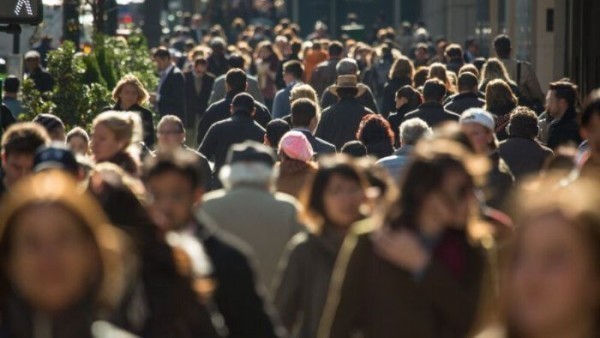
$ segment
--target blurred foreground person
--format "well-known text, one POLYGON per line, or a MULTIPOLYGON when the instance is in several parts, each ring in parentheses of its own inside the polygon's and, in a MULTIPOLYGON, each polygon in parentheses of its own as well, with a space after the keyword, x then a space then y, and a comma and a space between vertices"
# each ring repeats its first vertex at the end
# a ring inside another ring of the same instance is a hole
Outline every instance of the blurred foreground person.
POLYGON ((345 236, 351 225, 362 218, 361 207, 365 200, 365 190, 368 184, 366 180, 349 158, 340 156, 323 159, 309 190, 305 204, 305 209, 310 226, 310 232, 296 235, 288 245, 287 252, 280 266, 282 271, 278 280, 275 303, 284 324, 293 336, 305 338, 316 337, 318 327, 328 293, 329 283, 336 259, 345 236))
POLYGON ((482 173, 477 172, 467 151, 456 143, 445 141, 420 142, 415 151, 414 160, 407 171, 400 189, 400 196, 388 212, 357 224, 346 239, 338 257, 327 302, 317 337, 329 338, 350 337, 360 333, 364 338, 410 337, 465 337, 473 323, 479 296, 479 289, 484 270, 484 251, 470 236, 470 216, 476 204, 474 174, 479 178, 482 173))
POLYGON ((279 144, 279 148, 278 153, 280 161, 278 164, 279 174, 277 181, 277 191, 285 193, 299 199, 301 194, 314 175, 317 170, 317 165, 311 160, 314 156, 313 150, 308 140, 301 131, 290 131, 284 135, 279 144))
MULTIPOLYGON (((94 331, 99 327, 94 322, 100 320, 113 320, 130 278, 136 269, 136 262, 128 247, 124 235, 118 230, 108 225, 108 221, 97 203, 89 195, 79 192, 76 182, 55 170, 34 176, 19 183, 3 201, 3 207, 0 217, 0 251, 2 255, 0 306, 1 312, 0 337, 23 337, 84 338, 97 336, 94 331)), ((116 337, 118 333, 112 332, 105 337, 116 337)))
POLYGON ((302 227, 298 221, 298 210, 297 201, 289 195, 280 193, 273 193, 278 174, 274 167, 276 158, 272 149, 264 145, 249 140, 231 147, 228 153, 226 165, 221 169, 220 177, 225 189, 218 190, 205 195, 199 213, 213 220, 218 227, 233 234, 248 244, 256 254, 258 261, 258 281, 266 286, 270 286, 276 271, 279 258, 283 252, 286 244, 302 227))
MULTIPOLYGON (((211 263, 213 272, 211 276, 214 280, 214 303, 222 316, 230 338, 269 338, 281 336, 274 318, 270 314, 258 290, 255 276, 246 246, 225 232, 220 230, 213 220, 206 216, 194 217, 194 209, 201 205, 203 194, 203 185, 199 162, 196 156, 182 151, 161 152, 154 157, 147 160, 144 172, 144 182, 147 188, 150 201, 148 208, 153 220, 162 232, 181 237, 187 235, 193 236, 203 248, 211 263)), ((228 213, 232 213, 231 206, 236 204, 228 204, 228 213)), ((189 264, 197 264, 194 259, 189 264)))
POLYGON ((582 154, 579 164, 581 168, 581 174, 585 176, 600 178, 600 89, 597 89, 588 96, 581 119, 581 128, 583 137, 586 139, 586 144, 581 148, 582 154))
POLYGON ((600 220, 598 187, 595 182, 582 179, 558 187, 553 180, 545 180, 524 186, 515 195, 514 206, 515 236, 512 247, 500 268, 501 304, 498 308, 500 312, 489 318, 497 325, 492 325, 478 337, 484 338, 541 337, 600 337, 600 300, 598 286, 600 282, 600 220))

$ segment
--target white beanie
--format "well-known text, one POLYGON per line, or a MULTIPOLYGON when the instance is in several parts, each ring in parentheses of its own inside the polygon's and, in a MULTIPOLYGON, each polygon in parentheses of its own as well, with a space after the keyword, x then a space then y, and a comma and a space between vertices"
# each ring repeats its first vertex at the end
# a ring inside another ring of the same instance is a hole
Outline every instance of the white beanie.
POLYGON ((481 108, 471 108, 462 113, 459 122, 462 125, 472 123, 478 124, 492 131, 492 133, 495 129, 495 121, 493 115, 481 108))

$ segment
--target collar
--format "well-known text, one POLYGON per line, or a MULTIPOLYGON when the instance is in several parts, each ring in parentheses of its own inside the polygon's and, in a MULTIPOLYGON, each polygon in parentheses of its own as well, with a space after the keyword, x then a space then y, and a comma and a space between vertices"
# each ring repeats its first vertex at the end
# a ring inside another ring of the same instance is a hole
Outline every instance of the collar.
POLYGON ((399 155, 399 156, 411 154, 414 148, 414 146, 412 145, 404 145, 406 146, 402 146, 395 151, 394 154, 395 155, 399 155))
POLYGON ((292 88, 296 86, 297 85, 303 84, 302 83, 302 81, 298 80, 296 80, 292 82, 285 87, 290 88, 292 88))
POLYGON ((307 132, 311 134, 312 136, 312 132, 309 128, 305 127, 296 127, 291 130, 303 132, 307 132))
POLYGON ((164 70, 163 71, 163 76, 164 76, 168 75, 174 68, 176 66, 172 63, 164 70))
POLYGON ((443 108, 443 106, 441 103, 433 101, 426 101, 428 102, 424 102, 419 108, 443 108))

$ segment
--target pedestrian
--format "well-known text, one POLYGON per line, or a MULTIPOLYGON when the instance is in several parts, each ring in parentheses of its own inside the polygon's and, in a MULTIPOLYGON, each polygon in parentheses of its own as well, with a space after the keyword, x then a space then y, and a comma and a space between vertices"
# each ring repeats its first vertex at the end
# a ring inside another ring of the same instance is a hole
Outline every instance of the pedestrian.
POLYGON ((354 140, 348 142, 343 145, 340 151, 341 153, 357 159, 366 157, 367 155, 367 150, 366 146, 360 141, 358 140, 354 140))
POLYGON ((446 89, 446 94, 444 98, 445 99, 456 93, 456 88, 451 81, 449 74, 448 76, 448 71, 445 65, 441 63, 436 62, 429 66, 428 80, 433 79, 438 79, 443 82, 446 89))
POLYGON ((336 68, 344 53, 344 48, 341 42, 337 41, 333 41, 329 44, 328 51, 328 59, 318 64, 314 70, 309 83, 314 89, 319 97, 321 97, 326 88, 335 83, 337 75, 336 68))
POLYGON ((256 48, 256 53, 254 58, 256 67, 256 72, 260 90, 265 100, 265 105, 272 108, 274 99, 277 89, 275 81, 276 77, 276 73, 279 67, 280 61, 278 56, 275 52, 272 43, 269 41, 265 40, 260 42, 256 48))
POLYGON ((487 85, 493 80, 499 79, 503 81, 508 84, 511 90, 516 97, 520 97, 521 96, 519 88, 516 83, 512 81, 503 63, 499 59, 493 58, 489 58, 485 63, 481 71, 481 80, 479 88, 479 91, 485 93, 487 85))
POLYGON ((493 116, 488 112, 481 108, 471 108, 464 112, 460 119, 460 123, 462 131, 468 138, 474 153, 488 158, 490 162, 490 169, 487 175, 486 186, 484 189, 485 200, 488 206, 498 210, 506 210, 505 202, 512 187, 514 182, 514 177, 511 172, 509 167, 501 157, 498 148, 498 141, 495 134, 495 122, 493 116))
POLYGON ((486 103, 484 109, 494 115, 496 123, 495 132, 499 142, 504 140, 509 136, 506 130, 509 122, 511 112, 517 107, 518 102, 517 98, 513 93, 507 83, 500 79, 496 79, 489 82, 486 87, 485 98, 486 103))
POLYGON ((2 87, 3 91, 2 96, 2 102, 10 111, 14 119, 18 121, 19 117, 26 112, 22 105, 22 101, 19 99, 20 81, 16 76, 11 75, 6 78, 3 81, 2 87))
POLYGON ((391 155, 394 151, 394 134, 388 121, 380 115, 375 114, 365 115, 360 123, 359 128, 356 134, 356 139, 361 141, 367 147, 367 154, 378 159, 391 155))
POLYGON ((65 143, 65 127, 63 122, 58 116, 51 114, 43 113, 38 115, 31 121, 40 125, 45 128, 51 140, 56 142, 65 143))
POLYGON ((281 138, 288 132, 292 129, 290 126, 285 120, 281 119, 275 119, 270 121, 265 130, 266 130, 264 137, 264 144, 276 150, 278 149, 281 138))
POLYGON ((431 141, 416 150, 412 163, 407 169, 399 196, 391 208, 379 217, 362 221, 352 227, 339 253, 317 337, 348 337, 359 334, 365 337, 465 337, 475 321, 475 312, 479 303, 479 291, 484 273, 485 253, 479 242, 470 237, 472 210, 476 207, 474 189, 474 173, 469 170, 469 154, 458 145, 447 141, 431 141))
POLYGON ((546 99, 546 109, 549 116, 552 120, 549 125, 548 132, 548 139, 546 144, 550 149, 555 149, 559 146, 571 143, 577 146, 581 143, 581 137, 579 131, 579 125, 577 121, 577 113, 576 109, 577 101, 577 87, 572 83, 565 81, 558 81, 550 84, 546 99))
POLYGON ((426 122, 430 127, 435 128, 447 122, 454 122, 459 120, 460 116, 451 111, 445 110, 442 104, 447 92, 443 81, 436 78, 427 80, 424 86, 423 91, 424 102, 415 110, 404 115, 403 121, 413 118, 419 118, 426 122))
POLYGON ((399 130, 400 147, 391 155, 380 159, 377 164, 385 168, 393 179, 398 183, 402 182, 402 176, 408 165, 416 144, 420 139, 428 137, 432 135, 432 130, 424 121, 418 118, 414 118, 405 121, 400 125, 399 130))
POLYGON ((291 91, 297 86, 302 84, 302 78, 304 71, 302 63, 296 60, 286 62, 283 66, 283 77, 286 87, 280 90, 276 94, 274 100, 272 112, 274 118, 282 118, 290 114, 291 111, 290 102, 291 91))
POLYGON ((192 70, 184 73, 186 88, 186 109, 185 124, 190 141, 196 142, 197 138, 196 133, 198 124, 208 107, 209 98, 212 91, 215 78, 213 74, 207 73, 208 61, 202 57, 194 59, 194 66, 192 70))
POLYGON ((420 93, 411 86, 407 85, 398 90, 395 95, 395 111, 390 114, 387 119, 393 132, 395 133, 395 139, 394 143, 395 147, 399 146, 399 141, 398 129, 403 120, 405 115, 415 110, 423 103, 423 99, 420 93))
POLYGON ((97 116, 92 123, 92 136, 90 145, 95 163, 110 162, 119 166, 129 174, 138 177, 140 169, 139 144, 142 135, 140 117, 135 113, 126 113, 111 111, 107 111, 97 116))
MULTIPOLYGON (((321 108, 325 109, 337 103, 340 99, 334 91, 336 84, 339 80, 340 76, 344 76, 353 75, 357 77, 360 75, 359 68, 356 60, 351 58, 344 58, 337 63, 336 70, 337 74, 336 83, 333 84, 326 88, 321 97, 321 108)), ((356 99, 359 103, 372 111, 378 113, 378 108, 373 93, 369 87, 361 82, 357 84, 359 90, 356 99)))
POLYGON ((475 58, 479 56, 479 44, 477 39, 473 37, 468 37, 465 43, 464 61, 468 64, 472 63, 475 59, 475 58))
MULTIPOLYGON (((277 323, 269 311, 267 305, 259 293, 254 270, 251 265, 251 259, 245 246, 208 218, 194 216, 194 210, 202 205, 203 187, 199 161, 192 154, 181 151, 159 153, 156 157, 148 158, 144 168, 144 180, 148 193, 152 197, 148 209, 155 223, 162 229, 180 235, 190 234, 201 244, 213 267, 214 289, 214 302, 221 314, 229 337, 264 337, 268 338, 279 337, 277 323)), ((232 214, 230 208, 227 213, 232 214)))
POLYGON ((460 115, 466 110, 470 108, 480 108, 484 106, 486 102, 479 97, 478 84, 477 76, 469 72, 464 72, 458 76, 458 94, 451 96, 449 102, 445 104, 444 108, 457 114, 460 115))
POLYGON ((167 115, 176 115, 185 121, 185 78, 182 72, 172 60, 172 55, 168 49, 161 47, 154 52, 153 59, 160 76, 158 87, 155 93, 150 95, 150 102, 155 105, 157 111, 161 117, 167 115))
POLYGON ((414 67, 411 60, 406 57, 402 56, 395 60, 391 68, 388 76, 388 80, 384 86, 383 91, 383 98, 381 111, 385 118, 387 117, 392 113, 396 111, 396 94, 399 89, 405 86, 412 86, 414 74, 414 67))
POLYGON ((51 74, 44 69, 41 65, 41 57, 39 52, 33 50, 26 53, 24 57, 26 73, 26 79, 30 79, 34 82, 35 88, 42 94, 53 90, 55 82, 51 74))
POLYGON ((336 259, 346 234, 353 223, 363 218, 359 208, 365 201, 366 180, 349 158, 335 157, 321 163, 312 184, 307 187, 309 192, 305 204, 306 214, 311 223, 310 230, 296 235, 288 245, 282 263, 275 296, 275 303, 284 325, 288 330, 291 336, 308 338, 317 336, 318 325, 321 320, 336 259))
POLYGON ((554 154, 550 149, 540 144, 537 138, 539 132, 538 119, 536 113, 524 106, 518 106, 510 116, 507 126, 507 132, 508 138, 500 143, 498 151, 501 158, 505 160, 516 180, 520 180, 530 175, 534 176, 540 172, 545 164, 554 154))
POLYGON ((207 71, 217 77, 227 72, 227 60, 225 52, 226 52, 226 43, 224 39, 220 37, 216 36, 211 39, 209 44, 212 51, 211 55, 207 58, 208 64, 207 71))
POLYGON ((68 132, 66 138, 66 143, 69 147, 76 155, 80 155, 86 157, 91 155, 90 150, 90 138, 87 132, 83 128, 79 127, 75 127, 68 132))
POLYGON ((317 165, 313 161, 314 153, 311 144, 303 133, 299 131, 290 131, 285 134, 280 141, 278 150, 279 160, 277 166, 279 174, 276 186, 278 191, 292 196, 299 200, 302 198, 301 194, 312 179, 317 169, 317 165))
POLYGON ((459 44, 449 44, 445 49, 444 53, 447 61, 446 66, 448 70, 457 74, 462 66, 465 64, 464 60, 464 56, 462 48, 459 44))
POLYGON ((21 123, 11 126, 4 134, 2 140, 2 167, 0 185, 0 196, 3 195, 13 187, 17 182, 31 174, 33 167, 33 160, 38 148, 42 146, 50 143, 50 139, 45 129, 36 123, 21 123))
POLYGON ((304 227, 299 223, 298 214, 299 207, 297 201, 287 194, 273 193, 278 174, 274 167, 276 159, 275 152, 270 148, 252 141, 249 141, 232 146, 228 154, 227 163, 220 172, 220 178, 225 188, 210 193, 204 196, 202 208, 198 211, 198 215, 204 215, 213 220, 216 226, 234 235, 249 245, 257 259, 257 280, 260 285, 265 285, 270 292, 277 268, 277 264, 287 242, 304 227), (231 212, 234 205, 235 212, 231 212))
POLYGON ((305 71, 303 79, 305 83, 311 83, 312 79, 312 75, 316 67, 323 62, 327 60, 328 56, 327 52, 322 49, 321 41, 313 41, 311 47, 305 52, 304 57, 304 67, 305 71))
POLYGON ((594 90, 588 97, 581 118, 581 126, 582 134, 587 142, 587 150, 585 150, 580 161, 580 168, 582 175, 592 177, 598 177, 598 171, 600 168, 600 90, 594 90))
POLYGON ((119 80, 112 93, 112 98, 115 103, 112 107, 105 108, 105 111, 111 110, 116 111, 133 112, 138 113, 142 122, 143 134, 143 141, 145 146, 151 149, 155 146, 155 139, 154 116, 152 111, 144 107, 149 97, 147 90, 138 78, 132 74, 128 74, 119 80))
MULTIPOLYGON (((216 78, 212 90, 209 101, 209 105, 210 105, 225 98, 227 93, 226 84, 226 72, 216 78)), ((258 81, 256 77, 247 73, 247 89, 243 89, 246 91, 259 103, 264 104, 264 98, 259 88, 258 81)), ((237 53, 231 53, 227 59, 228 67, 229 70, 236 68, 243 70, 246 70, 244 57, 237 53)))
MULTIPOLYGON (((291 114, 292 130, 301 132, 307 139, 316 155, 330 154, 336 152, 336 149, 334 145, 317 137, 313 134, 317 127, 320 113, 318 109, 318 104, 310 99, 306 98, 300 98, 293 101, 291 109, 291 114)), ((292 96, 295 96, 293 91, 292 96)))

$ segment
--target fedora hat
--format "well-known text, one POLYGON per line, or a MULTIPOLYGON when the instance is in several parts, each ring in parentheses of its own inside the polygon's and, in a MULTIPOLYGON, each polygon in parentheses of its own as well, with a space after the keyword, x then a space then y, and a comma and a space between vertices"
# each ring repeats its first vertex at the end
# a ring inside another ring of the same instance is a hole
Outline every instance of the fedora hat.
POLYGON ((357 75, 339 75, 336 84, 331 87, 330 91, 337 96, 337 92, 339 88, 350 88, 357 89, 357 93, 355 97, 358 97, 364 94, 366 90, 365 86, 359 85, 357 75))

